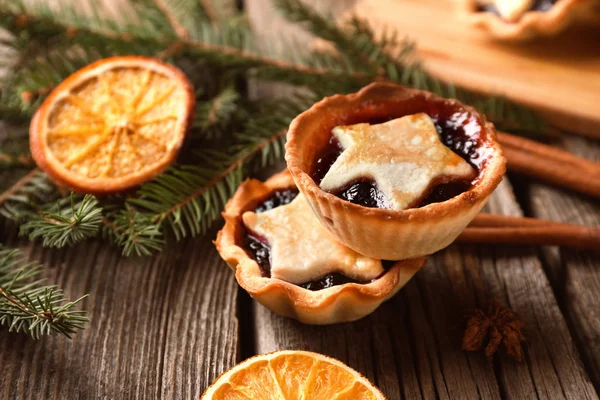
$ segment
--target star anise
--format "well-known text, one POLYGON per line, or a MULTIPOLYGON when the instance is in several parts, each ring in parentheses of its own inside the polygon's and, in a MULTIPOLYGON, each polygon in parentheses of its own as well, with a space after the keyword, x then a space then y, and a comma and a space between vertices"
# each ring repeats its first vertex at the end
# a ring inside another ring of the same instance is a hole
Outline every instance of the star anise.
POLYGON ((476 309, 468 313, 466 327, 462 342, 462 349, 468 351, 476 351, 482 348, 487 338, 487 344, 485 348, 485 354, 490 359, 499 348, 500 344, 503 344, 506 354, 514 360, 521 362, 523 357, 522 343, 525 339, 522 333, 523 323, 516 313, 509 309, 503 306, 498 302, 493 300, 489 302, 486 313, 481 309, 476 309))

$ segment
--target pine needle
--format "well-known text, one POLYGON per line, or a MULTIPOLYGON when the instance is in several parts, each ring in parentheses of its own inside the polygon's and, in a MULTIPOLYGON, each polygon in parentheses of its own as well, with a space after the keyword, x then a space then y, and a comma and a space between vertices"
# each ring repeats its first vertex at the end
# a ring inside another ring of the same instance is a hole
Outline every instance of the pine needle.
POLYGON ((34 339, 53 333, 60 333, 68 337, 84 327, 89 320, 86 316, 86 311, 73 309, 87 296, 81 297, 74 301, 68 301, 64 296, 62 291, 53 286, 42 286, 43 280, 39 278, 42 266, 36 263, 27 262, 18 250, 0 247, 0 325, 6 326, 10 331, 27 333, 34 339))
POLYGON ((162 228, 147 215, 137 212, 131 206, 127 206, 123 209, 119 210, 103 219, 103 227, 102 231, 104 236, 112 241, 121 248, 123 256, 150 256, 153 251, 160 251, 164 243, 162 228))
POLYGON ((196 106, 196 111, 194 116, 193 127, 198 129, 202 132, 202 136, 208 139, 212 139, 221 135, 234 117, 234 113, 238 111, 239 107, 237 103, 241 96, 232 86, 228 86, 213 98, 208 101, 202 102, 196 106))
POLYGON ((20 230, 20 234, 24 236, 28 236, 30 240, 34 240, 38 238, 43 238, 43 246, 61 248, 66 246, 70 246, 87 238, 91 238, 97 236, 102 220, 102 209, 98 205, 98 201, 93 195, 85 195, 82 200, 77 200, 77 196, 71 193, 70 198, 58 200, 54 207, 47 209, 42 209, 37 212, 32 214, 29 220, 21 225, 20 230), (65 205, 66 199, 70 204, 65 205))

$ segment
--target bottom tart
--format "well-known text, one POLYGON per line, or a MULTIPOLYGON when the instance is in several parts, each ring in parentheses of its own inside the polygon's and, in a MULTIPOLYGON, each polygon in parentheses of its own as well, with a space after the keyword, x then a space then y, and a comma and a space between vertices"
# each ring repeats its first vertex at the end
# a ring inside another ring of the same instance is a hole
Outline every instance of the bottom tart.
POLYGON ((218 234, 215 244, 222 257, 235 272, 238 283, 256 300, 277 314, 293 318, 308 324, 329 324, 356 320, 373 312, 381 303, 394 295, 424 264, 424 258, 400 261, 386 261, 376 260, 359 254, 338 242, 318 221, 307 202, 298 192, 288 171, 284 171, 263 182, 252 180, 244 182, 224 209, 225 226, 218 234))

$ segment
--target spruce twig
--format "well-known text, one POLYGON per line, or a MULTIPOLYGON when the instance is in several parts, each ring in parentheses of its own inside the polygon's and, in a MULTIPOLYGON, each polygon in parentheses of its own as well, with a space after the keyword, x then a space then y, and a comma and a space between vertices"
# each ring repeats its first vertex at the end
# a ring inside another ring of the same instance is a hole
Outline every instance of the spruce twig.
POLYGON ((154 221, 157 222, 170 216, 196 199, 202 196, 220 182, 224 180, 229 175, 242 167, 249 158, 260 152, 268 146, 284 137, 287 131, 283 130, 266 139, 261 141, 253 147, 240 153, 235 159, 235 161, 230 164, 217 175, 204 185, 198 188, 190 195, 161 214, 155 217, 154 221))
POLYGON ((25 332, 35 339, 53 333, 60 333, 68 337, 84 327, 89 320, 86 316, 86 311, 73 309, 88 296, 83 296, 74 301, 68 301, 64 296, 62 291, 53 286, 42 286, 43 280, 39 278, 42 268, 40 264, 27 262, 18 250, 4 248, 0 247, 0 324, 8 327, 9 331, 25 332))
POLYGON ((98 205, 98 201, 93 195, 86 195, 79 201, 76 200, 76 196, 71 192, 70 198, 59 200, 54 207, 48 209, 44 209, 32 214, 28 221, 22 224, 20 228, 20 234, 26 236, 31 240, 38 238, 43 238, 43 247, 59 247, 70 246, 84 239, 97 236, 102 220, 102 209, 98 205), (71 203, 64 206, 65 200, 71 203))
POLYGON ((21 168, 33 167, 35 164, 30 154, 16 154, 0 153, 0 168, 18 167, 21 168))
POLYGON ((173 30, 180 39, 184 40, 188 38, 189 34, 186 28, 180 24, 178 20, 172 12, 167 4, 162 0, 153 0, 157 8, 163 13, 165 17, 169 22, 173 30))
POLYGON ((8 189, 0 194, 0 206, 1 206, 14 195, 24 186, 31 182, 40 172, 37 168, 35 168, 21 178, 8 189))
POLYGON ((136 212, 134 208, 126 204, 124 209, 117 211, 101 220, 104 226, 102 231, 105 237, 109 238, 117 245, 122 248, 122 254, 126 256, 136 255, 137 256, 147 256, 151 255, 153 251, 160 251, 164 243, 163 232, 160 224, 153 222, 150 217, 144 214, 136 212))

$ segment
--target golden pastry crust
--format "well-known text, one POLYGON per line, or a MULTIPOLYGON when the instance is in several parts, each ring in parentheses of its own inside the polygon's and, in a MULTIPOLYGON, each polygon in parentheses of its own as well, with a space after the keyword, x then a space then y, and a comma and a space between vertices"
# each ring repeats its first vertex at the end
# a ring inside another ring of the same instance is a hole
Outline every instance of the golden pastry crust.
POLYGON ((273 176, 264 183, 257 180, 248 180, 243 183, 227 205, 223 214, 226 224, 218 234, 215 244, 221 256, 234 271, 238 282, 253 298, 277 314, 295 319, 307 324, 330 324, 357 320, 371 313, 384 301, 396 294, 424 264, 424 258, 396 262, 382 277, 368 284, 348 283, 316 291, 311 291, 281 280, 263 277, 258 264, 240 245, 241 241, 246 233, 246 229, 242 221, 242 214, 246 211, 252 210, 277 190, 294 188, 294 182, 287 170, 273 176))
POLYGON ((416 258, 433 253, 449 245, 464 229, 482 207, 503 177, 506 161, 498 144, 494 127, 472 107, 466 106, 454 99, 444 99, 430 93, 389 83, 374 83, 353 94, 328 97, 317 103, 294 119, 288 131, 286 150, 287 165, 298 188, 306 197, 323 225, 344 244, 361 254, 374 258, 391 260, 416 258), (386 118, 396 118, 430 109, 463 112, 474 118, 481 129, 481 146, 485 146, 489 154, 476 182, 470 189, 446 201, 400 211, 365 207, 351 203, 321 189, 311 176, 315 160, 328 143, 331 129, 336 126, 386 118))
POLYGON ((491 12, 481 12, 477 11, 478 0, 463 0, 460 2, 461 10, 466 14, 472 25, 487 32, 498 39, 507 40, 527 40, 539 36, 551 36, 557 34, 569 25, 575 20, 585 16, 594 6, 596 0, 559 0, 553 5, 551 9, 544 11, 528 11, 524 13, 518 21, 512 22, 505 21, 501 16, 491 12))

